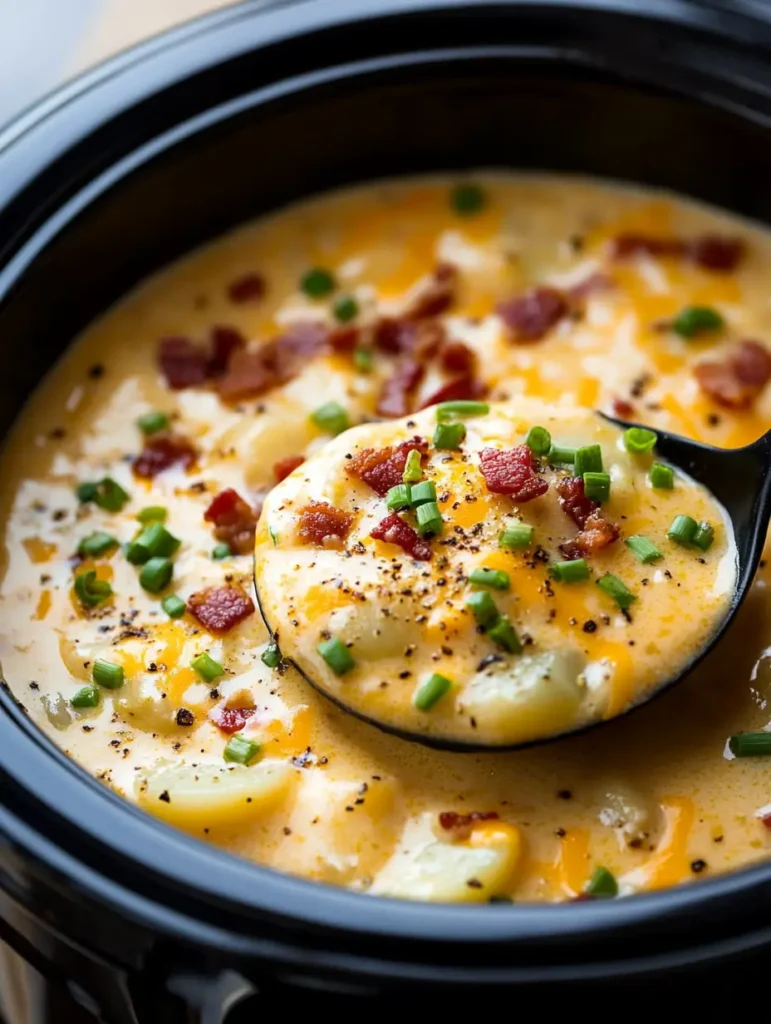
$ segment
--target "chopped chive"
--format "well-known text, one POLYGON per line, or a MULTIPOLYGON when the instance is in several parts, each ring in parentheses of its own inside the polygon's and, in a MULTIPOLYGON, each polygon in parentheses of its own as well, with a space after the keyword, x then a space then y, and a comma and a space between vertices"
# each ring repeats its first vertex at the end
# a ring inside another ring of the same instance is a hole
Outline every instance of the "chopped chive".
POLYGON ((487 629, 487 634, 488 638, 510 653, 520 653, 522 649, 522 644, 513 625, 506 616, 501 615, 495 623, 487 629))
POLYGON ((465 438, 467 431, 465 425, 461 423, 439 423, 436 428, 432 440, 432 442, 435 448, 445 450, 454 450, 459 449, 461 444, 465 438))
POLYGON ((223 560, 232 556, 232 551, 230 547, 227 543, 218 543, 212 550, 212 559, 217 560, 223 560))
POLYGON ((409 508, 411 503, 411 489, 409 485, 405 484, 400 484, 389 489, 386 495, 386 505, 389 510, 394 511, 409 508))
POLYGON ((452 681, 440 674, 435 673, 422 682, 414 692, 413 697, 413 705, 419 710, 428 712, 452 687, 452 681))
POLYGON ((335 289, 336 285, 334 277, 329 271, 323 268, 313 268, 305 273, 302 278, 300 284, 301 289, 308 297, 316 299, 324 297, 328 295, 335 289))
POLYGON ((484 415, 489 412, 489 403, 472 400, 457 400, 437 404, 436 409, 437 422, 446 423, 456 418, 469 418, 484 415))
POLYGON ((143 523, 158 522, 162 522, 166 520, 168 513, 166 508, 161 506, 151 506, 140 510, 136 517, 138 521, 143 523))
POLYGON ((97 482, 83 483, 76 488, 76 495, 81 503, 93 502, 106 511, 115 512, 120 511, 129 499, 128 493, 112 478, 107 477, 97 482))
POLYGON ((170 557, 179 548, 181 541, 169 532, 162 523, 156 521, 145 527, 135 539, 126 546, 126 557, 128 561, 135 565, 145 564, 151 557, 170 557))
POLYGON ((771 756, 771 732, 752 732, 733 735, 728 740, 729 751, 736 757, 771 756))
POLYGON ((118 546, 118 541, 112 536, 100 531, 97 531, 81 539, 77 549, 78 554, 83 557, 98 557, 118 546))
POLYGON ((597 580, 597 585, 616 602, 619 608, 623 611, 627 610, 637 598, 618 577, 610 573, 606 573, 604 576, 597 580))
POLYGON ((349 428, 350 422, 347 411, 338 403, 333 400, 322 405, 311 414, 311 420, 323 430, 335 436, 349 428))
POLYGON ((225 670, 222 665, 215 660, 206 652, 202 652, 194 657, 191 661, 190 665, 197 674, 206 682, 210 682, 223 675, 225 670))
POLYGON ((149 435, 162 431, 168 428, 169 424, 169 418, 167 414, 160 411, 151 411, 139 417, 136 421, 137 426, 144 434, 149 435))
POLYGON ((697 531, 693 538, 692 543, 701 550, 705 552, 710 548, 714 540, 714 528, 709 522, 703 521, 699 523, 697 531))
POLYGON ((185 614, 186 608, 186 602, 176 594, 170 594, 162 600, 161 605, 165 613, 172 619, 176 619, 181 617, 185 614))
POLYGON ((499 618, 499 614, 496 604, 488 591, 478 591, 471 594, 466 601, 466 606, 473 614, 479 626, 484 628, 492 625, 499 618))
POLYGON ((577 559, 552 563, 549 567, 549 573, 556 581, 567 583, 585 580, 589 578, 589 568, 584 558, 577 559))
POLYGON ((475 585, 488 587, 492 589, 503 590, 509 589, 510 583, 509 575, 504 571, 483 567, 472 570, 468 577, 468 582, 475 585))
POLYGON ((451 192, 450 201, 453 211, 462 216, 467 216, 475 214, 481 211, 485 204, 485 194, 481 186, 473 183, 465 183, 456 186, 451 192))
POLYGON ((281 654, 278 646, 275 642, 271 642, 262 653, 261 658, 262 662, 269 668, 276 668, 281 661, 281 654))
POLYGON ((641 563, 646 564, 653 562, 662 557, 662 553, 659 550, 653 543, 643 536, 639 535, 634 535, 625 540, 625 545, 634 553, 641 563))
POLYGON ((650 452, 656 445, 658 439, 656 433, 650 429, 639 427, 631 427, 624 432, 623 441, 626 450, 634 454, 644 454, 650 452))
POLYGON ((336 675, 342 676, 355 667, 355 661, 344 643, 338 637, 332 637, 321 642, 317 647, 317 651, 329 667, 336 675))
POLYGON ((100 702, 100 692, 97 686, 92 684, 83 687, 74 694, 70 701, 71 706, 75 708, 93 708, 98 706, 100 702))
POLYGON ((92 668, 92 678, 95 683, 109 689, 118 689, 123 685, 125 678, 124 668, 119 664, 100 659, 94 661, 92 668))
POLYGON ((354 367, 360 372, 364 373, 368 373, 372 370, 374 361, 373 355, 370 349, 358 347, 354 350, 353 357, 354 367))
POLYGON ((348 295, 339 297, 334 305, 333 310, 334 315, 337 321, 341 323, 347 323, 354 319, 358 315, 359 311, 358 303, 353 296, 348 295))
POLYGON ((667 533, 668 538, 674 542, 682 546, 691 546, 698 531, 699 527, 698 523, 691 517, 687 515, 677 515, 673 521, 667 533))
POLYGON ((75 491, 78 501, 85 504, 95 500, 97 493, 97 484, 93 482, 85 482, 78 485, 75 491))
POLYGON ((98 580, 94 569, 77 575, 74 581, 74 590, 82 605, 86 607, 92 607, 101 603, 111 596, 113 592, 109 582, 98 580))
POLYGON ((604 867, 598 866, 595 869, 585 889, 587 895, 597 898, 612 898, 618 896, 618 887, 616 879, 610 871, 604 867))
POLYGON ((419 482, 422 477, 421 452, 413 448, 408 454, 402 477, 404 484, 411 484, 419 482))
POLYGON ((512 524, 499 535, 499 547, 503 548, 512 549, 527 547, 532 543, 534 535, 534 528, 532 525, 519 522, 512 524))
POLYGON ((658 462, 654 462, 651 467, 649 473, 649 480, 653 488, 671 490, 674 486, 674 473, 671 467, 658 462))
POLYGON ((414 509, 429 502, 436 502, 437 497, 435 485, 433 481, 421 481, 411 487, 411 504, 414 509))
POLYGON ((549 450, 548 455, 549 461, 553 464, 573 464, 575 461, 577 450, 576 448, 552 444, 549 450))
POLYGON ((433 534, 440 534, 442 531, 443 523, 440 511, 435 501, 429 501, 417 507, 416 511, 417 527, 418 534, 422 537, 433 534))
POLYGON ((173 574, 173 564, 168 558, 158 557, 152 557, 142 568, 139 575, 139 580, 141 587, 151 593, 160 593, 169 583, 173 574))
POLYGON ((529 431, 526 437, 525 442, 534 454, 540 456, 548 455, 552 445, 551 436, 548 430, 540 426, 533 426, 529 431))
POLYGON ((261 750, 261 745, 256 742, 239 735, 234 735, 229 740, 224 749, 223 756, 225 761, 241 764, 247 766, 253 762, 261 750))
POLYGON ((718 311, 710 307, 691 306, 683 309, 674 320, 671 325, 673 331, 682 337, 689 338, 701 333, 722 329, 725 325, 724 319, 718 311))
POLYGON ((610 496, 610 475, 606 472, 585 472, 583 476, 584 490, 586 497, 598 502, 604 502, 609 500, 610 496))
POLYGON ((603 471, 602 453, 600 445, 596 444, 577 448, 575 455, 575 475, 583 477, 585 473, 599 473, 603 471))

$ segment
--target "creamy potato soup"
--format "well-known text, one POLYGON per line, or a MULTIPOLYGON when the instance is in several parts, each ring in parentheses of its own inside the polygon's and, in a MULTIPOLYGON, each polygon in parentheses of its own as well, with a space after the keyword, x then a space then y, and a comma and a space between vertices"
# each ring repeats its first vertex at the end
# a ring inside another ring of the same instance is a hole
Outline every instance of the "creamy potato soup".
POLYGON ((311 686, 288 660, 358 711, 427 735, 499 743, 535 738, 617 714, 689 659, 723 615, 735 572, 730 525, 710 495, 656 457, 656 428, 731 448, 751 442, 771 425, 771 239, 753 225, 669 196, 574 179, 480 174, 370 185, 304 203, 231 234, 145 283, 80 337, 27 404, 2 454, 4 536, 0 657, 9 689, 46 733, 106 786, 201 840, 280 870, 372 894, 465 902, 619 897, 713 875, 764 858, 771 838, 768 713, 771 606, 764 567, 727 639, 681 686, 600 729, 515 752, 451 753, 393 737, 341 709, 311 686), (649 426, 630 435, 597 419, 593 409, 649 426), (275 639, 263 624, 252 579, 255 544, 260 598, 275 639))

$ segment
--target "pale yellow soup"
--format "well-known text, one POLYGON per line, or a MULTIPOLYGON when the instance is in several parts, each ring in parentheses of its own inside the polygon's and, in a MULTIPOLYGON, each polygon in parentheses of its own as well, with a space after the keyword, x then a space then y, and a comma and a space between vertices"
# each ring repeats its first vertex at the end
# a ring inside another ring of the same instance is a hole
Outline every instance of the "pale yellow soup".
MULTIPOLYGON (((460 279, 455 302, 438 317, 449 336, 472 349, 490 402, 536 399, 562 410, 611 409, 616 398, 631 402, 634 419, 727 447, 749 443, 771 425, 771 391, 759 388, 746 410, 723 409, 701 390, 692 370, 698 362, 728 358, 740 340, 771 338, 771 243, 764 230, 672 197, 573 179, 478 174, 486 203, 471 215, 454 212, 450 177, 380 184, 320 198, 239 230, 150 280, 85 332, 33 396, 6 444, 2 461, 5 550, 0 656, 7 684, 40 727, 104 784, 194 836, 274 868, 375 894, 457 901, 569 899, 581 893, 598 865, 614 873, 622 896, 712 875, 765 857, 770 833, 756 813, 771 800, 767 761, 732 757, 725 744, 730 734, 766 728, 771 607, 764 569, 726 642, 680 687, 632 714, 575 738, 507 754, 447 754, 396 739, 339 710, 289 667, 263 664, 268 635, 256 609, 224 635, 210 635, 190 613, 172 620, 159 603, 172 591, 185 600, 209 586, 252 586, 250 555, 212 559, 216 538, 204 514, 215 494, 230 486, 251 502, 276 484, 274 462, 320 452, 331 438, 310 416, 324 402, 339 402, 353 425, 373 419, 380 386, 394 373, 394 357, 376 350, 371 368, 345 351, 308 358, 294 377, 254 399, 225 404, 212 384, 171 391, 157 368, 158 339, 176 334, 204 344, 213 325, 232 325, 256 345, 282 334, 297 319, 333 323, 332 306, 342 294, 357 297, 357 326, 404 311, 438 263, 453 263, 460 279), (517 344, 495 306, 540 284, 567 290, 599 271, 612 280, 532 344, 517 344), (624 231, 686 239, 712 232, 744 238, 748 252, 735 271, 716 273, 686 259, 648 253, 614 261, 607 244, 624 231), (138 532, 137 514, 148 505, 166 507, 166 527, 179 539, 170 586, 161 594, 146 592, 122 549, 138 532), (132 461, 144 444, 136 419, 160 409, 197 449, 196 461, 144 481, 132 473, 132 461), (685 341, 667 326, 684 306, 709 306, 723 315, 724 327, 685 341), (99 688, 97 708, 74 709, 69 702, 89 681, 97 658, 123 667, 121 688, 99 688), (225 706, 252 712, 236 739, 255 753, 248 766, 223 760, 229 737, 214 723, 225 706), (77 501, 76 486, 110 476, 130 495, 120 512, 77 501), (109 599, 85 609, 73 589, 75 577, 91 569, 112 587, 109 599), (314 300, 300 290, 301 277, 312 267, 326 267, 338 282, 334 293, 314 300), (234 304, 230 283, 252 271, 265 277, 265 296, 234 304), (83 537, 105 531, 122 545, 82 562, 73 557, 83 537), (205 651, 225 672, 209 682, 190 664, 205 651), (444 828, 448 813, 481 815, 457 829, 444 828)), ((675 562, 685 600, 669 626, 689 630, 694 590, 708 586, 728 539, 720 524, 704 566, 667 546, 661 521, 639 524, 675 562)), ((616 644, 615 665, 644 653, 611 612, 591 643, 616 644)), ((434 358, 412 400, 416 410, 447 378, 434 358)), ((691 513, 678 486, 666 499, 666 512, 691 513)), ((621 547, 624 574, 642 591, 640 569, 621 547)), ((664 643, 651 617, 644 642, 664 643)), ((330 615, 332 598, 320 593, 317 614, 330 615)))

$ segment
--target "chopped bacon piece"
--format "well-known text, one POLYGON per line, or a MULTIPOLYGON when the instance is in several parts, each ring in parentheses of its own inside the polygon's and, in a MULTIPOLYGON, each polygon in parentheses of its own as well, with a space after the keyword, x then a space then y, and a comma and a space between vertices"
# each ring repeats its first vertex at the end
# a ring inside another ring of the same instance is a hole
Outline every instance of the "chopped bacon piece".
POLYGON ((478 399, 484 396, 487 390, 484 384, 473 377, 468 375, 464 375, 446 383, 433 393, 422 403, 421 408, 426 408, 441 402, 472 399, 478 399))
POLYGON ((298 515, 299 524, 298 529, 298 537, 302 542, 320 545, 330 538, 337 538, 342 541, 346 538, 354 519, 353 515, 323 502, 314 501, 300 509, 298 515))
POLYGON ((387 354, 400 354, 413 356, 416 360, 427 360, 433 358, 441 348, 445 340, 445 328, 441 322, 429 319, 416 321, 394 318, 382 318, 375 326, 373 336, 374 345, 387 354))
POLYGON ((228 488, 215 496, 204 514, 204 519, 215 524, 214 536, 220 541, 228 544, 231 550, 237 554, 247 554, 253 549, 256 523, 260 513, 254 509, 232 488, 228 488))
POLYGON ((372 531, 370 537, 398 546, 414 559, 422 561, 429 561, 432 555, 430 544, 425 539, 421 538, 415 530, 398 515, 394 512, 381 521, 372 531))
POLYGON ((635 411, 635 407, 632 403, 625 399, 617 397, 612 400, 612 410, 614 415, 620 418, 628 418, 634 415, 635 411))
POLYGON ((570 311, 565 297, 561 292, 551 287, 539 286, 516 298, 499 303, 496 310, 511 333, 514 341, 518 343, 532 343, 540 340, 570 311))
POLYGON ((275 339, 275 363, 281 382, 291 379, 303 368, 308 359, 319 354, 325 347, 328 340, 328 330, 323 324, 313 321, 297 321, 289 326, 284 334, 275 339))
POLYGON ((256 273, 248 273, 230 283, 228 290, 228 295, 231 301, 237 304, 258 300, 264 297, 266 290, 266 283, 264 278, 256 273))
POLYGON ((348 327, 346 328, 339 328, 332 331, 328 338, 328 343, 331 350, 336 352, 349 353, 355 349, 361 333, 357 327, 348 327))
POLYGON ((696 264, 706 269, 716 272, 730 272, 736 269, 746 253, 746 245, 742 239, 713 235, 705 235, 697 238, 688 244, 688 255, 696 264))
POLYGON ((241 731, 244 727, 246 723, 255 713, 255 708, 239 708, 217 707, 209 711, 209 718, 221 731, 227 734, 232 734, 241 731))
POLYGON ((490 492, 512 496, 518 503, 524 503, 543 495, 548 489, 548 482, 536 473, 537 464, 528 445, 522 444, 506 450, 487 448, 480 451, 480 468, 490 492))
POLYGON ((410 357, 405 357, 396 368, 393 375, 384 382, 377 403, 377 413, 382 416, 395 418, 407 415, 411 410, 412 398, 425 373, 425 367, 410 357))
POLYGON ((274 463, 273 471, 277 481, 281 482, 297 468, 305 462, 305 457, 298 455, 289 456, 274 463))
POLYGON ((207 379, 207 355, 203 350, 188 338, 180 336, 163 337, 159 344, 158 359, 161 370, 169 387, 177 390, 202 385, 207 379))
POLYGON ((238 350, 246 347, 246 339, 237 329, 227 326, 215 326, 212 331, 211 338, 211 351, 207 363, 207 377, 214 377, 221 376, 227 369, 233 354, 238 350))
POLYGON ((726 408, 739 409, 748 409, 771 377, 771 355, 765 347, 756 341, 747 340, 741 342, 720 362, 706 362, 695 365, 694 374, 700 387, 713 401, 726 408))
POLYGON ((452 812, 440 812, 439 817, 439 823, 441 828, 452 833, 453 839, 460 841, 467 839, 470 835, 474 825, 478 822, 499 819, 498 813, 493 811, 485 812, 474 811, 464 814, 452 812))
POLYGON ((173 465, 180 464, 186 469, 195 461, 197 453, 191 442, 184 437, 171 433, 165 432, 153 436, 146 440, 144 448, 133 464, 133 472, 137 477, 149 479, 153 478, 173 465))
POLYGON ((296 376, 308 360, 323 349, 327 338, 327 331, 323 325, 313 322, 299 322, 290 326, 284 335, 263 344, 255 349, 239 349, 235 351, 225 374, 217 383, 218 392, 227 402, 256 397, 296 376))
POLYGON ((583 528, 588 518, 599 507, 596 502, 585 495, 583 478, 579 477, 570 477, 559 480, 556 484, 559 504, 563 510, 579 528, 583 528))
POLYGON ((366 483, 380 496, 385 496, 390 488, 402 483, 402 476, 409 452, 413 450, 418 450, 423 458, 427 453, 429 444, 422 438, 415 435, 410 441, 378 449, 366 448, 356 453, 346 466, 346 472, 357 477, 366 483))
POLYGON ((476 355, 470 347, 460 341, 454 341, 446 344, 441 350, 441 364, 447 372, 468 375, 472 375, 476 365, 476 355))
POLYGON ((447 311, 455 303, 458 280, 458 272, 455 266, 444 262, 436 267, 430 280, 422 290, 405 313, 405 317, 410 320, 418 320, 436 316, 447 311))
POLYGON ((582 528, 573 540, 561 545, 560 550, 567 559, 574 559, 584 557, 604 548, 613 543, 618 539, 620 531, 618 525, 607 520, 599 510, 595 510, 588 515, 582 528))
POLYGON ((188 600, 188 611, 210 632, 216 634, 225 633, 254 613, 255 607, 251 599, 241 587, 233 584, 206 588, 191 595, 188 600))

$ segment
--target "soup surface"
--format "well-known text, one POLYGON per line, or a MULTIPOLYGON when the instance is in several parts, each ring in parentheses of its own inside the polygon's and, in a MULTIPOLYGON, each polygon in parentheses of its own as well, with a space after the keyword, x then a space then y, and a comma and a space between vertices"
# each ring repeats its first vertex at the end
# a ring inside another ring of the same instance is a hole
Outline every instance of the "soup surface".
MULTIPOLYGON (((144 284, 76 341, 21 415, 2 457, 5 549, 0 646, 4 676, 16 697, 46 732, 104 784, 195 836, 279 869, 373 893, 434 900, 571 899, 589 887, 597 895, 659 888, 753 862, 767 854, 770 788, 763 758, 734 756, 728 738, 768 725, 770 603, 764 569, 728 638, 682 687, 596 732, 512 753, 446 754, 387 735, 333 706, 282 660, 255 607, 251 575, 255 528, 268 573, 295 574, 285 598, 301 596, 307 622, 329 622, 338 612, 340 588, 295 561, 278 562, 286 538, 267 538, 278 495, 293 493, 332 454, 348 447, 342 429, 362 423, 360 441, 403 437, 403 417, 435 423, 434 403, 458 400, 543 403, 567 420, 593 408, 728 447, 750 443, 770 425, 771 240, 751 225, 675 198, 573 179, 479 175, 463 183, 446 178, 378 184, 310 201, 236 232, 144 284)), ((698 621, 708 630, 716 568, 730 541, 705 495, 657 478, 665 512, 711 520, 715 540, 686 530, 680 548, 666 538, 663 520, 644 519, 586 559, 595 577, 612 557, 643 612, 650 586, 664 598, 649 621, 631 605, 631 625, 610 604, 569 615, 570 581, 549 583, 556 597, 523 595, 526 614, 552 600, 563 631, 626 677, 698 621), (647 537, 666 557, 644 566, 624 544, 628 532, 647 537)), ((502 647, 476 634, 465 648, 396 633, 424 668, 434 653, 449 660, 502 647)), ((483 546, 486 566, 509 574, 511 594, 525 583, 517 553, 483 546)), ((474 535, 480 503, 464 499, 457 510, 437 502, 442 517, 474 535)), ((296 656, 307 637, 298 613, 278 634, 296 656)), ((510 520, 548 529, 530 516, 540 498, 519 508, 512 500, 510 520)), ((388 607, 365 593, 356 614, 388 607)), ((511 598, 483 585, 500 608, 511 598)), ((425 716, 446 715, 439 701, 425 716)), ((557 549, 542 544, 551 567, 557 549)))

